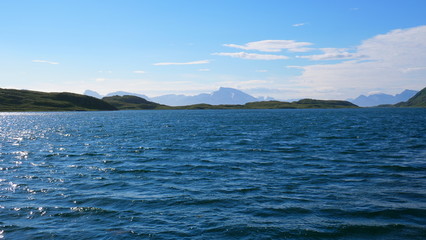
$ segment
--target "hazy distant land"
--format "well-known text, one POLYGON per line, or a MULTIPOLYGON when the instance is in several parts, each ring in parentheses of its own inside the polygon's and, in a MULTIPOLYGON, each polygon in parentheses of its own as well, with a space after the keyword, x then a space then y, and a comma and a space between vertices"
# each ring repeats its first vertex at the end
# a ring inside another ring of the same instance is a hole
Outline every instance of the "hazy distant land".
MULTIPOLYGON (((100 94, 92 90, 87 90, 82 94, 102 99, 103 97, 120 96, 128 95, 140 97, 146 100, 168 106, 183 106, 200 104, 219 105, 243 105, 250 102, 269 101, 275 101, 294 102, 301 99, 282 99, 280 100, 269 97, 255 97, 240 90, 233 88, 220 87, 219 89, 210 93, 203 93, 191 96, 180 94, 169 94, 153 97, 149 97, 142 94, 130 92, 118 91, 109 93, 103 96, 100 94)), ((373 107, 383 105, 395 104, 407 101, 419 91, 406 89, 400 93, 393 95, 378 92, 367 95, 361 95, 355 98, 345 99, 348 101, 360 107, 373 107)))

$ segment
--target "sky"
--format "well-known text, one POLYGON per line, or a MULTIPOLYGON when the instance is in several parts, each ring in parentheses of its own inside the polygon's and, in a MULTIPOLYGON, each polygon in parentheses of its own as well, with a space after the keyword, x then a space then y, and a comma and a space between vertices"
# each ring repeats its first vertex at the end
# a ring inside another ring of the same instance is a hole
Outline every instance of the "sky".
POLYGON ((329 99, 346 99, 379 92, 396 95, 406 89, 420 90, 426 86, 426 1, 420 0, 202 0, 0 0, 0 88, 25 89, 52 92, 64 91, 82 93, 88 89, 104 94, 116 91, 125 91, 143 94, 152 97, 167 94, 179 94, 192 95, 211 92, 221 87, 236 88, 257 97, 266 96, 281 100, 304 98, 329 99))

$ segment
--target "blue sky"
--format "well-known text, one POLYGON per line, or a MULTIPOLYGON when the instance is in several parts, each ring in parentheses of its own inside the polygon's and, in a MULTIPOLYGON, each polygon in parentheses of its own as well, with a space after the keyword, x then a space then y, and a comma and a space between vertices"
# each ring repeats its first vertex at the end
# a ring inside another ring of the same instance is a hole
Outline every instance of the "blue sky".
POLYGON ((322 99, 344 99, 377 92, 396 94, 405 89, 420 89, 426 86, 426 1, 420 0, 309 0, 288 1, 284 0, 155 0, 61 0, 0 0, 0 87, 49 91, 67 91, 81 93, 88 88, 103 94, 115 91, 128 91, 145 94, 151 97, 171 93, 192 95, 217 90, 220 86, 237 88, 255 96, 270 96, 280 100, 308 97, 322 99))

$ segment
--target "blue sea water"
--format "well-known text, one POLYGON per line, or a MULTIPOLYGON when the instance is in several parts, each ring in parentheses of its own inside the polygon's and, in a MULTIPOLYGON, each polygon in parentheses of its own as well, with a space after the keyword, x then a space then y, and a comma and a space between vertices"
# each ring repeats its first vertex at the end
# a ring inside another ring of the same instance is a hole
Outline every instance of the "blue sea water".
POLYGON ((190 110, 48 113, 0 113, 0 238, 7 239, 336 239, 426 239, 426 109, 339 109, 335 110, 190 110))

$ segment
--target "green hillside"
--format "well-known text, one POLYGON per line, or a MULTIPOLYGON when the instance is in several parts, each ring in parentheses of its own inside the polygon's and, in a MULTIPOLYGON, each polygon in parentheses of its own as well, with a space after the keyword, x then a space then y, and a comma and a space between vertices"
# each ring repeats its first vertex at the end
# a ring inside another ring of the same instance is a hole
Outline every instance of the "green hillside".
POLYGON ((84 111, 107 110, 117 110, 115 107, 101 100, 88 96, 65 92, 59 93, 50 93, 26 90, 4 89, 0 89, 0 111, 14 112, 19 111, 84 111))
POLYGON ((148 101, 142 98, 135 96, 126 95, 122 96, 105 97, 102 99, 120 110, 134 110, 171 109, 181 110, 186 109, 186 110, 207 109, 295 109, 318 108, 356 108, 357 106, 347 101, 325 100, 321 100, 305 99, 295 102, 268 101, 256 102, 251 102, 244 105, 221 105, 199 104, 172 107, 148 101))
POLYGON ((253 102, 247 103, 244 105, 218 105, 202 104, 198 104, 185 106, 171 107, 166 108, 168 109, 305 109, 322 108, 326 109, 335 108, 357 108, 359 107, 347 101, 327 100, 322 100, 305 99, 295 102, 268 101, 253 102))
POLYGON ((105 97, 101 100, 96 98, 84 95, 62 92, 64 93, 48 93, 35 91, 7 89, 0 89, 0 111, 84 111, 107 110, 149 110, 160 109, 164 110, 169 109, 294 109, 317 108, 355 108, 358 106, 346 101, 322 100, 305 99, 295 102, 268 101, 256 102, 251 102, 244 105, 221 105, 199 104, 184 106, 173 107, 159 104, 139 97, 130 95, 120 96, 105 97))
POLYGON ((406 102, 402 102, 395 105, 397 107, 426 107, 426 88, 424 88, 406 102))
POLYGON ((152 102, 140 97, 128 95, 124 95, 126 96, 118 96, 104 97, 102 100, 121 110, 144 110, 144 109, 148 110, 164 108, 167 108, 167 106, 152 102))
POLYGON ((358 106, 347 101, 329 100, 302 99, 298 101, 294 102, 269 101, 255 102, 248 103, 244 105, 245 108, 254 109, 296 109, 319 108, 357 108, 358 106))

